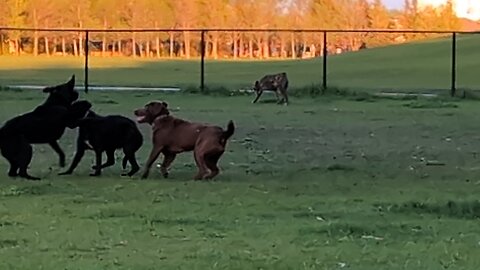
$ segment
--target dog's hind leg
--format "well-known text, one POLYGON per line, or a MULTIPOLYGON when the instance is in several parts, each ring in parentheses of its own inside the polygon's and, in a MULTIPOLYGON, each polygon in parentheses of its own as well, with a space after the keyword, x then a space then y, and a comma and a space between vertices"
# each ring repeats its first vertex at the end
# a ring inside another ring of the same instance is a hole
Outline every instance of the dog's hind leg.
POLYGON ((194 180, 200 180, 204 179, 204 177, 208 172, 208 167, 206 166, 205 159, 205 155, 201 154, 198 153, 198 151, 194 151, 194 157, 198 168, 198 172, 194 178, 194 180))
POLYGON ((19 153, 15 154, 14 153, 10 153, 3 151, 2 150, 2 154, 7 160, 9 162, 10 168, 8 172, 8 176, 11 177, 17 177, 19 168, 18 161, 15 157, 15 155, 19 155, 19 153), (6 154, 8 155, 5 155, 6 154))
POLYGON ((101 165, 102 161, 102 155, 103 151, 101 150, 95 150, 96 161, 96 165, 93 173, 90 174, 90 176, 97 176, 101 175, 101 171, 102 167, 101 165))
POLYGON ((32 146, 25 142, 18 151, 22 153, 19 158, 19 165, 18 163, 19 169, 19 176, 28 180, 40 180, 40 178, 29 175, 27 171, 29 165, 32 159, 33 153, 32 146))
POLYGON ((283 94, 284 98, 283 101, 284 99, 284 105, 289 105, 288 95, 285 93, 283 94))
POLYGON ((7 159, 8 160, 10 164, 10 168, 8 174, 9 177, 17 177, 18 175, 19 167, 17 161, 12 159, 13 160, 7 159))
POLYGON ((277 103, 277 104, 281 103, 283 99, 282 100, 278 92, 279 91, 276 91, 274 92, 276 97, 277 103))
POLYGON ((122 169, 125 170, 126 170, 127 164, 129 160, 129 159, 127 155, 124 155, 123 159, 122 160, 122 169))
MULTIPOLYGON (((107 150, 106 153, 107 157, 107 161, 103 164, 101 165, 101 169, 103 169, 114 165, 115 163, 115 150, 107 150)), ((92 169, 95 170, 97 165, 93 165, 95 166, 92 166, 92 169)))
POLYGON ((137 162, 135 155, 136 151, 140 148, 141 144, 128 144, 123 148, 124 156, 124 157, 122 161, 122 167, 124 171, 126 168, 127 162, 129 162, 131 166, 131 170, 127 173, 123 173, 122 176, 130 176, 130 177, 137 173, 139 171, 140 167, 137 162))
POLYGON ((0 144, 0 149, 1 155, 5 157, 5 158, 9 163, 10 167, 8 172, 8 176, 11 177, 17 177, 19 174, 19 157, 25 155, 22 149, 21 149, 23 144, 22 139, 22 137, 16 137, 10 140, 5 140, 9 142, 0 144))
POLYGON ((50 142, 49 144, 56 153, 58 154, 59 158, 59 166, 63 168, 64 166, 65 168, 65 155, 63 151, 60 147, 57 141, 52 141, 54 142, 50 142))
POLYGON ((208 154, 205 155, 205 161, 206 165, 210 171, 211 172, 204 176, 205 179, 211 179, 218 175, 219 171, 220 171, 217 165, 218 161, 222 155, 223 153, 223 151, 219 150, 218 151, 212 152, 208 154))
POLYGON ((129 163, 131 164, 131 168, 130 172, 128 172, 127 176, 131 177, 137 173, 140 169, 140 167, 137 162, 135 155, 131 155, 130 157, 129 155, 129 163))
MULTIPOLYGON (((125 155, 124 159, 126 165, 127 161, 131 164, 131 170, 127 173, 123 173, 122 176, 127 176, 131 177, 137 173, 140 169, 140 167, 137 162, 135 155, 136 154, 133 154, 129 155, 125 155)), ((126 167, 125 165, 124 170, 126 167)))
POLYGON ((164 177, 164 178, 168 178, 169 172, 168 174, 168 170, 170 166, 175 159, 176 158, 176 154, 168 152, 163 152, 164 156, 164 159, 161 165, 161 172, 164 177))

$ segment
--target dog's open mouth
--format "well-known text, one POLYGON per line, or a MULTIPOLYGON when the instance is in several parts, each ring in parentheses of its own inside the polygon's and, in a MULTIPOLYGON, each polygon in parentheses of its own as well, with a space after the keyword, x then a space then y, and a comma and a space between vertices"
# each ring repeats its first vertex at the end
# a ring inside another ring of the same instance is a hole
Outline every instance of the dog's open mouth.
POLYGON ((146 116, 137 116, 136 119, 138 123, 143 123, 145 120, 146 116))

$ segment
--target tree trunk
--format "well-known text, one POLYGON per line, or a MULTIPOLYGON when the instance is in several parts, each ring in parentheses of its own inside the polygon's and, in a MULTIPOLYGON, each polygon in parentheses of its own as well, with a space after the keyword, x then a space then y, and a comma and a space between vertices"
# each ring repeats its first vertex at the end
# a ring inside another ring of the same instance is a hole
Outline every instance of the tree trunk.
POLYGON ((218 58, 218 34, 216 31, 214 34, 213 32, 212 45, 212 54, 214 59, 217 60, 218 58))
POLYGON ((82 33, 80 33, 78 39, 78 54, 76 55, 80 56, 83 56, 83 40, 82 33))
POLYGON ((174 44, 174 39, 173 39, 174 37, 173 32, 170 32, 170 49, 169 47, 170 58, 173 58, 174 44))
MULTIPOLYGON (((158 34, 159 33, 157 33, 155 41, 156 41, 156 57, 159 58, 160 58, 160 38, 158 34)), ((155 21, 155 28, 158 28, 158 23, 159 22, 155 21)))
POLYGON ((239 57, 242 58, 244 57, 244 50, 245 48, 244 43, 244 39, 242 34, 239 39, 239 57))
POLYGON ((122 46, 121 40, 119 37, 117 51, 119 54, 119 55, 123 55, 122 46))
POLYGON ((50 56, 49 46, 49 42, 48 37, 45 36, 44 38, 45 46, 45 54, 48 56, 50 56))
MULTIPOLYGON (((106 32, 103 32, 102 45, 102 57, 105 57, 106 53, 106 47, 107 43, 106 36, 106 32)), ((106 17, 104 17, 104 29, 107 29, 108 26, 106 17)))
POLYGON ((135 58, 136 58, 136 43, 135 32, 132 32, 132 57, 135 58))
POLYGON ((184 51, 186 59, 190 59, 190 33, 186 31, 184 31, 184 51))
POLYGON ((249 58, 252 59, 253 59, 253 41, 252 37, 249 37, 249 58))
POLYGON ((291 55, 292 59, 295 59, 296 57, 296 53, 295 38, 294 33, 292 33, 291 36, 291 55))
POLYGON ((34 56, 38 56, 38 48, 39 38, 38 31, 35 31, 34 33, 33 52, 34 56))
POLYGON ((76 39, 73 39, 73 44, 74 56, 79 56, 78 52, 77 41, 76 39))
POLYGON ((84 54, 84 50, 83 46, 84 48, 83 41, 83 34, 81 33, 79 33, 78 42, 78 53, 79 51, 78 55, 81 56, 85 55, 84 54))
POLYGON ((233 58, 236 59, 237 59, 238 53, 238 45, 237 34, 235 31, 233 34, 233 58))
POLYGON ((20 54, 20 45, 19 38, 16 38, 14 43, 15 45, 15 52, 18 57, 20 54))
MULTIPOLYGON (((38 56, 38 48, 39 36, 38 31, 35 31, 34 34, 34 43, 33 52, 34 56, 38 56)), ((36 8, 35 10, 34 8, 33 13, 33 18, 34 28, 38 28, 38 24, 36 8)))
POLYGON ((146 45, 145 51, 146 51, 145 53, 147 58, 151 57, 150 56, 150 42, 151 41, 147 40, 146 45))
POLYGON ((156 54, 157 58, 160 58, 160 38, 158 35, 156 38, 156 54))
POLYGON ((282 34, 280 38, 281 39, 280 42, 280 58, 284 59, 286 58, 285 43, 285 36, 282 34))
POLYGON ((269 49, 270 44, 269 43, 269 39, 267 35, 265 35, 263 42, 263 58, 267 59, 269 58, 269 54, 270 48, 269 49))
POLYGON ((53 50, 52 54, 55 55, 56 55, 57 51, 57 48, 58 40, 56 36, 53 41, 53 50))
POLYGON ((65 37, 62 37, 61 41, 62 45, 62 56, 66 56, 66 44, 65 37))

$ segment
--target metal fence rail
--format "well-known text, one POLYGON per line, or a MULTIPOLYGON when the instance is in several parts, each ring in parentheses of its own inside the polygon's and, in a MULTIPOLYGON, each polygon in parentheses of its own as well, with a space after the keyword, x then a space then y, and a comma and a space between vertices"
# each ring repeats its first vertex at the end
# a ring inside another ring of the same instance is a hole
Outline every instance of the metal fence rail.
POLYGON ((480 31, 443 31, 415 30, 373 29, 278 29, 243 29, 221 28, 215 28, 203 29, 199 28, 177 29, 153 28, 112 29, 78 28, 34 28, 4 27, 0 26, 0 31, 21 31, 44 32, 75 32, 85 34, 84 47, 85 58, 84 73, 85 92, 89 91, 89 41, 91 33, 156 33, 165 32, 169 33, 188 32, 200 33, 201 40, 200 43, 200 79, 199 87, 203 92, 205 89, 205 51, 206 46, 205 35, 209 32, 236 32, 240 33, 257 32, 273 32, 296 33, 314 33, 323 34, 323 51, 322 60, 323 68, 321 85, 324 89, 328 89, 328 52, 327 48, 328 34, 345 33, 377 33, 390 34, 394 33, 399 34, 434 34, 451 35, 451 74, 450 95, 455 97, 457 86, 456 78, 457 72, 457 34, 480 34, 480 31))

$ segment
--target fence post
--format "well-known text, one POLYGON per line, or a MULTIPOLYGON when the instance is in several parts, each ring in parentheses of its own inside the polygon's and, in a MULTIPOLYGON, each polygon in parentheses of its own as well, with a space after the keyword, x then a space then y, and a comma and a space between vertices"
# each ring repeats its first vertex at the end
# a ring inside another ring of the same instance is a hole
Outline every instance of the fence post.
POLYGON ((452 35, 452 53, 451 80, 451 96, 454 97, 456 93, 456 38, 457 40, 456 32, 453 32, 452 35))
POLYGON ((201 46, 200 44, 201 50, 201 69, 200 88, 203 93, 205 89, 205 80, 204 82, 205 76, 205 36, 205 30, 202 30, 201 33, 201 46))
POLYGON ((328 55, 327 44, 327 33, 325 30, 323 33, 323 76, 322 91, 325 91, 327 87, 327 59, 328 55))
POLYGON ((88 75, 89 68, 88 70, 89 54, 89 32, 87 29, 85 32, 85 54, 85 58, 84 77, 84 81, 85 93, 88 93, 88 88, 89 84, 88 80, 90 79, 88 77, 89 73, 88 75))

